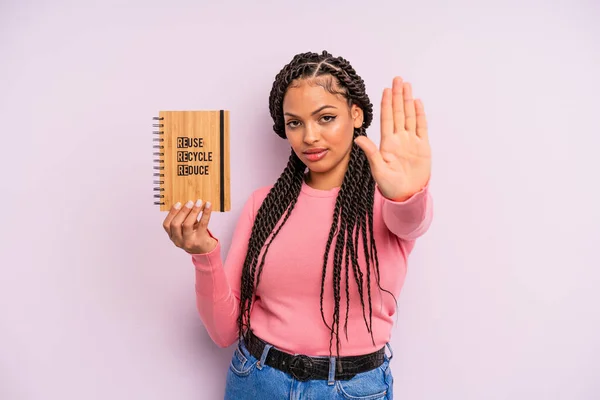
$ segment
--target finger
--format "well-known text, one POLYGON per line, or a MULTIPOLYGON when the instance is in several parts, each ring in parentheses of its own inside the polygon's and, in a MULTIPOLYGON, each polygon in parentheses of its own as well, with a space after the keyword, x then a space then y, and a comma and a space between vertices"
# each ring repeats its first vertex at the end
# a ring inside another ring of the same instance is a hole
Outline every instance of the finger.
POLYGON ((381 119, 380 123, 381 133, 382 138, 385 136, 390 135, 394 133, 394 117, 392 107, 392 94, 390 88, 385 88, 383 92, 381 103, 381 119))
POLYGON ((163 228, 166 232, 171 237, 170 227, 172 221, 178 213, 181 207, 181 204, 182 203, 178 202, 172 206, 169 212, 165 218, 163 222, 163 228))
POLYGON ((206 202, 203 212, 198 224, 198 228, 197 231, 204 231, 208 229, 208 225, 210 220, 210 218, 212 211, 211 203, 210 202, 206 202))
POLYGON ((185 240, 194 234, 195 228, 197 225, 199 215, 202 209, 203 201, 200 199, 198 199, 191 210, 188 215, 185 219, 182 224, 182 236, 184 240, 185 240))
POLYGON ((364 151, 371 166, 372 173, 380 169, 386 163, 383 159, 381 154, 371 139, 365 136, 360 136, 355 139, 355 143, 364 151))
POLYGON ((177 215, 172 219, 170 226, 170 236, 172 241, 177 245, 181 245, 183 240, 182 231, 182 225, 185 220, 191 211, 193 207, 194 203, 192 201, 188 201, 181 209, 177 215))
POLYGON ((414 134, 416 131, 416 114, 414 101, 412 93, 412 88, 410 83, 405 82, 403 87, 404 99, 405 125, 405 129, 409 132, 414 134))
POLYGON ((392 96, 393 120, 393 127, 395 133, 399 133, 404 131, 405 123, 404 104, 403 97, 403 81, 401 77, 395 77, 393 81, 392 96))
POLYGON ((428 135, 428 129, 426 117, 423 102, 419 99, 415 100, 416 116, 416 133, 419 138, 427 139, 428 135))

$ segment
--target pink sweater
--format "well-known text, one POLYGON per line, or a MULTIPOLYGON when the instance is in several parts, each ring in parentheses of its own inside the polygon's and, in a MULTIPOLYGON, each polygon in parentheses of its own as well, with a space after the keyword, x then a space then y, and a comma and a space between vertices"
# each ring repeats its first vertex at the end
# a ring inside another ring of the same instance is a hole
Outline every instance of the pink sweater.
MULTIPOLYGON (((320 310, 320 297, 323 257, 329 233, 338 187, 331 190, 318 190, 303 184, 297 203, 290 217, 269 249, 251 312, 251 324, 255 334, 283 351, 316 356, 329 355, 330 332, 323 322, 320 310)), ((220 242, 211 253, 191 255, 195 266, 197 307, 200 317, 213 341, 221 347, 229 346, 238 339, 236 322, 239 314, 240 279, 249 237, 256 212, 271 187, 264 187, 255 191, 246 202, 234 232, 226 262, 222 263, 220 242)), ((374 206, 374 235, 377 246, 382 287, 398 296, 403 285, 407 268, 407 259, 415 244, 415 240, 426 232, 432 221, 432 199, 427 186, 405 202, 394 202, 386 198, 376 188, 374 206)), ((346 310, 344 265, 342 269, 340 314, 340 355, 353 355, 369 353, 383 347, 390 339, 396 308, 393 297, 377 287, 373 270, 371 276, 372 316, 375 347, 364 322, 358 290, 351 267, 349 272, 350 308, 348 319, 348 341, 344 333, 344 325, 346 310)), ((333 311, 332 264, 334 246, 331 247, 324 296, 324 313, 330 326, 333 311)), ((359 241, 359 263, 364 273, 365 305, 367 320, 369 315, 365 268, 362 241, 359 241)), ((335 355, 335 337, 331 348, 335 355)))

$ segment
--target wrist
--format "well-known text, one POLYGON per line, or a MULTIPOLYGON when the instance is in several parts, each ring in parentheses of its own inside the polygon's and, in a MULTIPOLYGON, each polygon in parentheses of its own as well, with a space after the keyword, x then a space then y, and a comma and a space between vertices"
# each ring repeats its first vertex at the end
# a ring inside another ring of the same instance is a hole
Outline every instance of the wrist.
POLYGON ((188 250, 184 249, 188 254, 193 255, 205 255, 210 253, 215 250, 218 244, 218 240, 212 237, 209 237, 202 243, 196 247, 192 249, 188 250))
POLYGON ((206 241, 206 243, 203 247, 205 253, 209 253, 211 252, 217 247, 218 241, 217 239, 211 236, 206 241))

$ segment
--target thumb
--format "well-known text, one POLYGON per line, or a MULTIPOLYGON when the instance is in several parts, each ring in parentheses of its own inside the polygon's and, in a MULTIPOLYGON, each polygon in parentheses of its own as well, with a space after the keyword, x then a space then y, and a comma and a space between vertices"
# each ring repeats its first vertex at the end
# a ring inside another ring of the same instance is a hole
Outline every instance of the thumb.
POLYGON ((365 153, 370 165, 373 172, 376 170, 381 168, 385 162, 384 161, 377 147, 373 141, 369 138, 365 136, 358 136, 354 141, 365 153))

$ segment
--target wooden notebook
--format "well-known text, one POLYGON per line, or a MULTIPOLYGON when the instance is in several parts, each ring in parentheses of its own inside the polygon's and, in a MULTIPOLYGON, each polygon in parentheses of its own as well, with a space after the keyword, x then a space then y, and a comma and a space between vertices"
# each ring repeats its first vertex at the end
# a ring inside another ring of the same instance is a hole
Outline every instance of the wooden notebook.
POLYGON ((180 202, 183 206, 188 200, 195 201, 199 199, 211 202, 213 211, 230 211, 230 203, 229 110, 203 111, 160 111, 158 117, 153 117, 155 158, 154 189, 155 205, 160 205, 160 211, 169 211, 175 203, 180 202))

